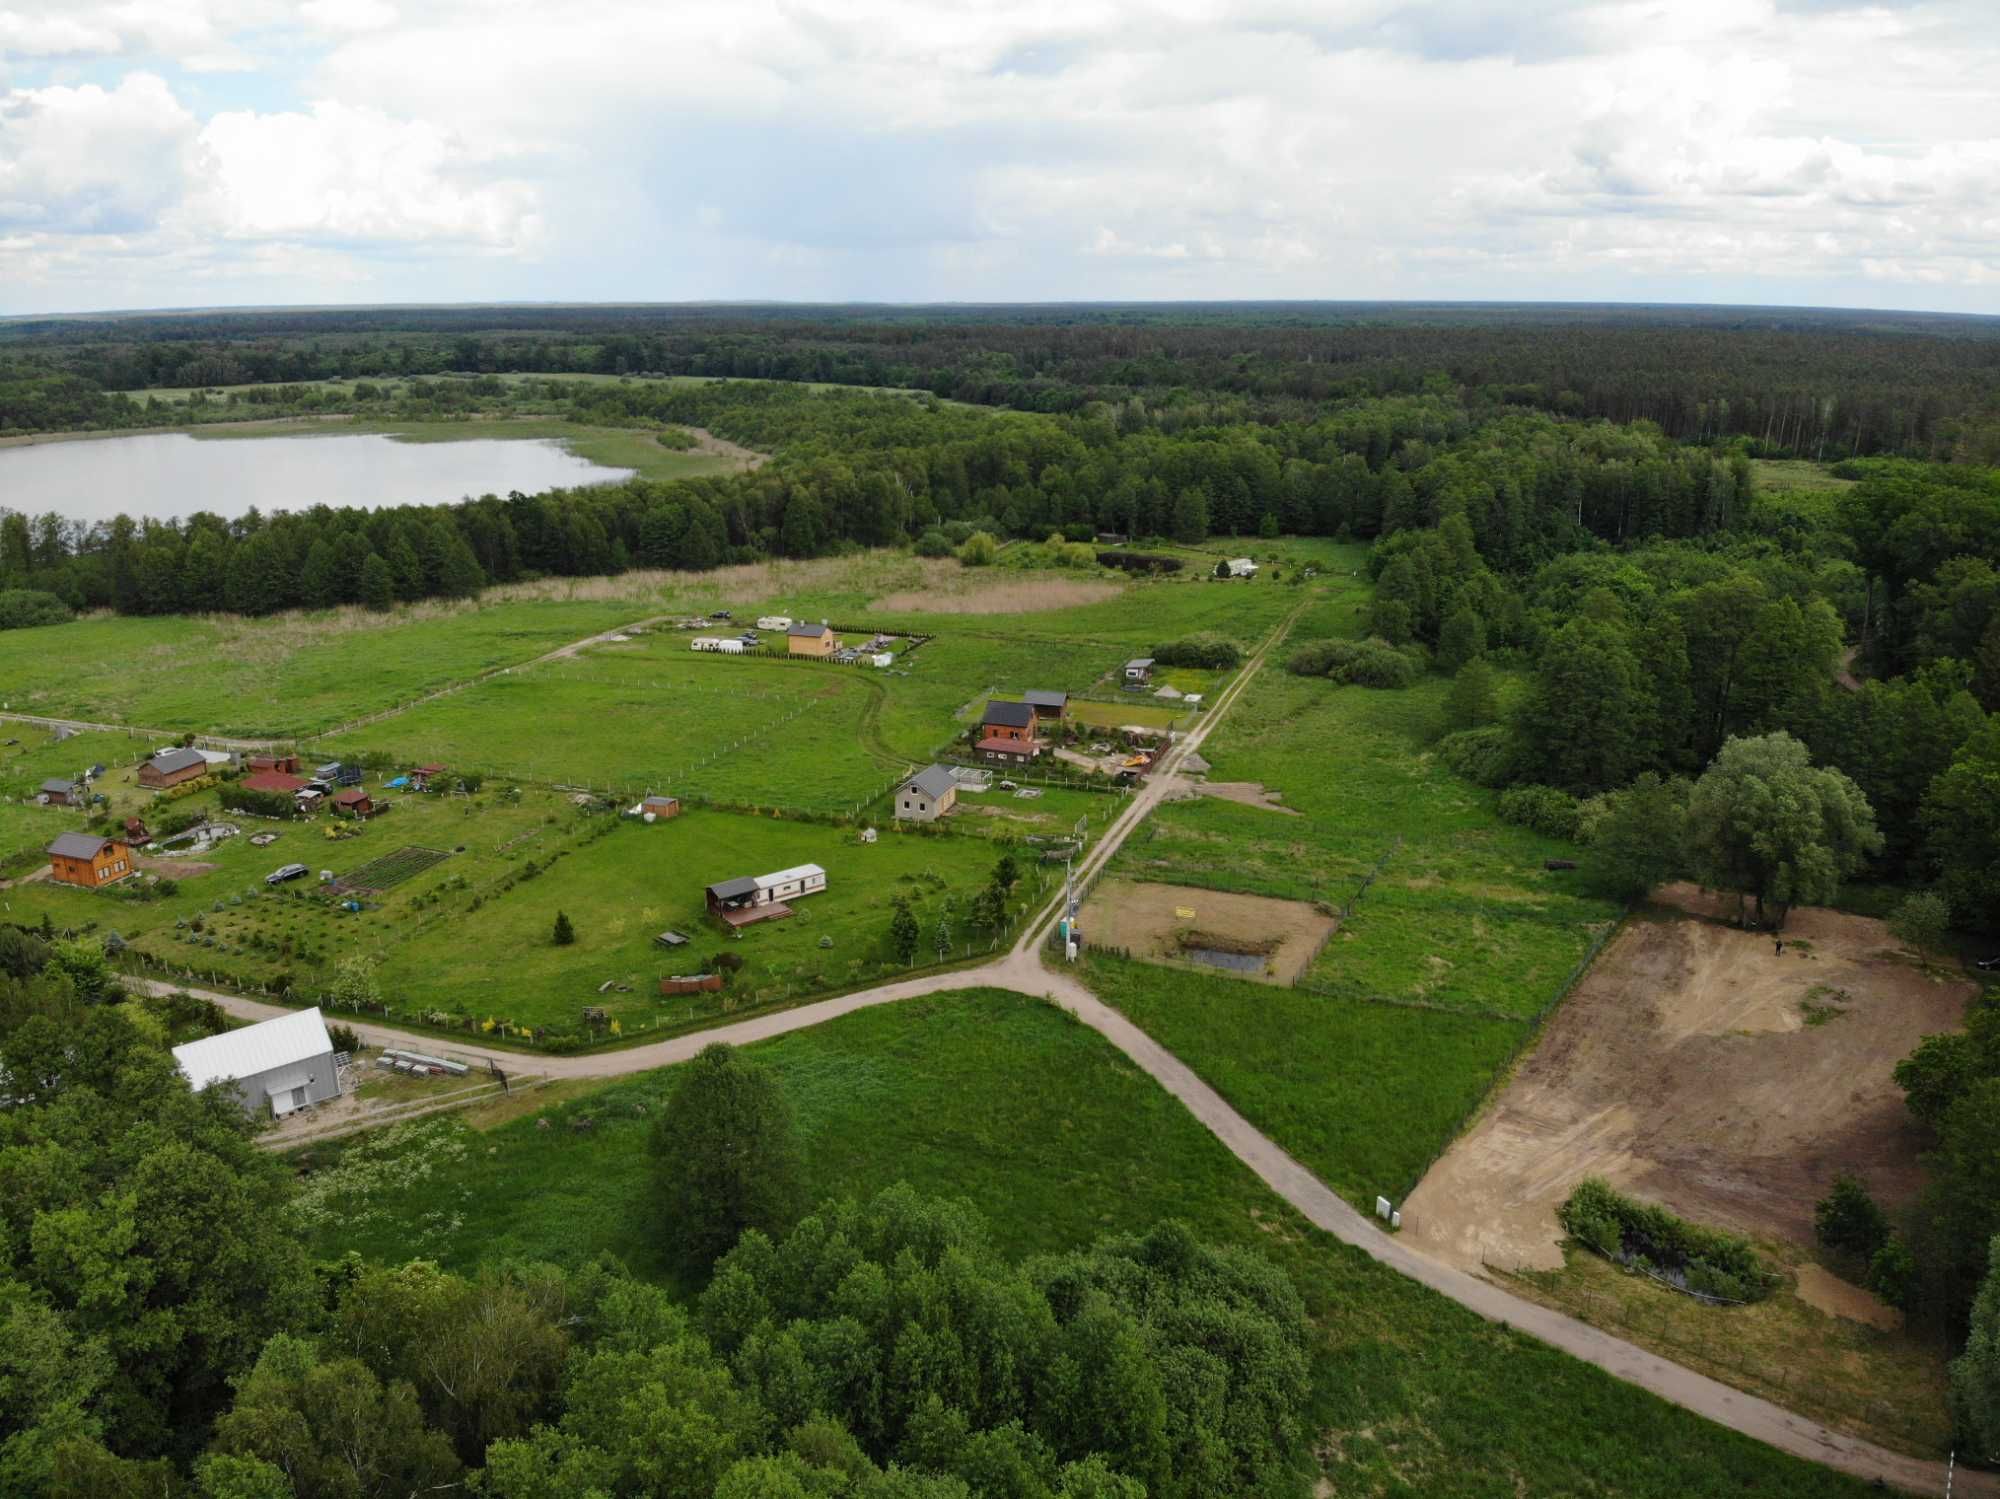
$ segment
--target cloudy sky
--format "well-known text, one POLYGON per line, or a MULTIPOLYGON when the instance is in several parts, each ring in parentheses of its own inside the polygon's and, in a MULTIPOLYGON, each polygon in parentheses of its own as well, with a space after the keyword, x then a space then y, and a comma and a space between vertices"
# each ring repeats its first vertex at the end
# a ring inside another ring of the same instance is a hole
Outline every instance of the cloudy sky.
POLYGON ((2000 312, 2000 5, 1993 0, 1434 0, 312 0, 0 0, 0 313, 158 306, 472 300, 1468 298, 1765 302, 2000 312))

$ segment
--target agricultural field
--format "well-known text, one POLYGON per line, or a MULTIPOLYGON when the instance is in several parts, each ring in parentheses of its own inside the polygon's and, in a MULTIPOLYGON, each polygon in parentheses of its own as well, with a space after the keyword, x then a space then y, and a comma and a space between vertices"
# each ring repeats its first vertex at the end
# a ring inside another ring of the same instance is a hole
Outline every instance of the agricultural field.
POLYGON ((388 798, 388 811, 359 825, 345 821, 276 822, 224 812, 212 790, 156 806, 213 817, 241 831, 187 857, 139 854, 139 867, 163 882, 148 893, 136 881, 94 892, 48 883, 16 884, 7 894, 12 920, 33 924, 46 915, 58 930, 117 932, 137 961, 169 973, 194 972, 200 981, 258 990, 291 987, 302 999, 327 985, 339 958, 354 950, 378 951, 441 919, 443 889, 477 891, 514 876, 527 861, 545 859, 606 819, 582 813, 562 798, 529 792, 515 798, 501 789, 474 798, 435 796, 388 798), (412 846, 451 852, 447 857, 350 912, 315 892, 320 870, 347 874, 412 846), (270 889, 263 878, 282 864, 307 863, 313 877, 270 889), (249 839, 262 832, 276 832, 276 841, 258 848, 249 839))
MULTIPOLYGON (((1716 1499, 1753 1492, 1768 1499, 1858 1499, 1865 1487, 1731 1434, 1448 1303, 1308 1227, 1235 1162, 1187 1113, 1094 1034, 1046 1005, 1014 994, 973 990, 867 1011, 752 1047, 750 1055, 778 1075, 800 1125, 807 1176, 824 1196, 861 1196, 898 1181, 972 1202, 1010 1255, 1059 1250, 1175 1216, 1208 1240, 1246 1245, 1289 1271, 1314 1319, 1311 1443, 1327 1492, 1386 1496, 1436 1492, 1443 1473, 1457 1495, 1600 1494, 1625 1499, 1716 1499)), ((578 1263, 607 1250, 650 1277, 666 1279, 647 1209, 646 1132, 674 1078, 670 1071, 643 1075, 560 1103, 546 1118, 516 1118, 484 1133, 445 1117, 309 1150, 301 1217, 316 1255, 351 1250, 395 1262, 418 1254, 464 1270, 498 1257, 578 1263)))

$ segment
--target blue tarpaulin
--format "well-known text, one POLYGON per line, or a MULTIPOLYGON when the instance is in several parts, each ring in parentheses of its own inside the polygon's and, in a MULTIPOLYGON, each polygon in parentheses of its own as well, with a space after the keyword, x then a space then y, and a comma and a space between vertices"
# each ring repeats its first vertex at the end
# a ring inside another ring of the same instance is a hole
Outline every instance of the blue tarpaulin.
POLYGON ((392 789, 400 788, 408 784, 409 778, 406 776, 399 776, 385 783, 387 788, 392 789))

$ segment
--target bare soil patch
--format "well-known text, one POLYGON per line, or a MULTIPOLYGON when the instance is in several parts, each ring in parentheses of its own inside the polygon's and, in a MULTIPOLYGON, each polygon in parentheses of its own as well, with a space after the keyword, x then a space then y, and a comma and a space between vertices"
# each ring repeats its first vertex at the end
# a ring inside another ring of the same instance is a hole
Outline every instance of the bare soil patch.
POLYGON ((1087 942, 1127 949, 1137 958, 1205 968, 1185 955, 1194 947, 1262 958, 1261 970, 1230 975, 1283 986, 1295 982, 1338 923, 1306 903, 1165 884, 1111 880, 1099 885, 1079 914, 1087 942))
POLYGON ((1057 579, 1032 579, 1013 582, 985 581, 975 587, 951 589, 942 577, 940 587, 905 590, 875 598, 868 606, 872 611, 950 614, 999 615, 1052 611, 1099 603, 1117 597, 1124 589, 1116 583, 1057 579))
POLYGON ((683 428, 697 440, 693 451, 708 456, 724 458, 730 461, 737 471, 751 471, 769 461, 770 455, 752 450, 714 435, 706 429, 691 426, 683 428))
POLYGON ((1563 1265, 1555 1207, 1588 1174, 1699 1222, 1809 1246, 1813 1206, 1839 1172, 1853 1173, 1887 1206, 1908 1203, 1918 1189, 1920 1137, 1889 1074, 1924 1035, 1958 1027, 1974 985, 1932 980, 1903 958, 1881 921, 1805 907, 1792 913, 1780 956, 1770 935, 1736 930, 1722 918, 1735 904, 1679 884, 1665 888, 1612 942, 1551 1022, 1536 1049, 1477 1124, 1434 1166, 1403 1208, 1404 1228, 1426 1251, 1471 1267, 1557 1269, 1563 1265), (1828 994, 1839 994, 1838 1012, 1808 1023, 1828 994))
POLYGON ((1296 809, 1282 805, 1279 799, 1283 793, 1268 790, 1259 782, 1226 782, 1200 781, 1194 787, 1200 794, 1293 816, 1303 815, 1296 809))
POLYGON ((1823 1313, 1890 1331, 1898 1330, 1903 1324, 1903 1315, 1870 1292, 1845 1281, 1818 1264, 1804 1264, 1796 1272, 1796 1294, 1799 1300, 1823 1313))

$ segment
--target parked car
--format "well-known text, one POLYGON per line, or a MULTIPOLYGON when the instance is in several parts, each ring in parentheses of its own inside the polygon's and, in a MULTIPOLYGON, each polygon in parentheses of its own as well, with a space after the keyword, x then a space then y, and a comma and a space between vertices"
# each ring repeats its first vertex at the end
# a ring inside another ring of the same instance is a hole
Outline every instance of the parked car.
POLYGON ((1995 955, 1983 959, 1977 960, 1974 966, 1979 970, 1989 972, 2000 971, 2000 955, 1995 955))
POLYGON ((283 866, 266 876, 267 886, 276 886, 291 880, 306 876, 309 872, 308 866, 302 863, 292 863, 283 866))
POLYGON ((728 621, 733 621, 733 613, 728 610, 718 610, 714 611, 713 618, 717 620, 728 621))

